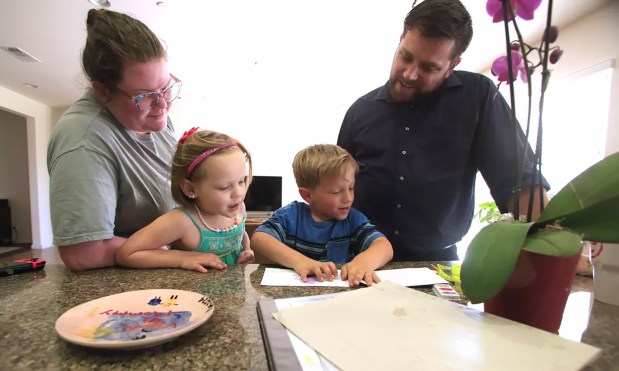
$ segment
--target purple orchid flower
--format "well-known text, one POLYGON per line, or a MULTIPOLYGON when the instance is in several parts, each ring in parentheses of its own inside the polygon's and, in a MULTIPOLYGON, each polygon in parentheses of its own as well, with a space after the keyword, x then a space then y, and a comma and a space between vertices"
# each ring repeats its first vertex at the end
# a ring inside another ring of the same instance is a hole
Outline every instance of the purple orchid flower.
MULTIPOLYGON (((542 0, 510 0, 512 8, 517 16, 525 20, 530 20, 534 18, 534 12, 540 5, 542 0)), ((488 14, 493 17, 493 22, 495 23, 503 21, 503 13, 502 6, 504 0, 488 0, 486 7, 488 14)))
MULTIPOLYGON (((509 75, 508 60, 507 56, 501 56, 494 61, 491 68, 491 71, 493 75, 497 76, 498 80, 510 84, 509 75)), ((521 80, 526 83, 528 81, 526 72, 525 67, 524 59, 522 55, 519 51, 512 50, 511 53, 513 67, 512 67, 514 79, 520 74, 521 80)))
POLYGON ((557 47, 557 48, 552 51, 549 56, 549 62, 552 64, 556 64, 559 60, 561 57, 563 53, 563 50, 557 47))

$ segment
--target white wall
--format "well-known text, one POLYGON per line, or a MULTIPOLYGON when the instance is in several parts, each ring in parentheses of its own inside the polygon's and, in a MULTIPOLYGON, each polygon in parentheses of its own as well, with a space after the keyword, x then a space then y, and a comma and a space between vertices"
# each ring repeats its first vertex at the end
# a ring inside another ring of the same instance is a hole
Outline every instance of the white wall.
MULTIPOLYGON (((341 122, 346 110, 355 99, 385 82, 388 77, 391 61, 401 30, 401 19, 393 20, 393 29, 382 32, 382 40, 391 32, 394 42, 375 45, 364 32, 374 32, 370 27, 355 37, 333 34, 334 43, 325 45, 325 50, 332 50, 333 55, 350 55, 349 58, 331 58, 327 56, 303 55, 303 45, 309 40, 303 31, 286 36, 276 35, 282 39, 282 50, 268 50, 254 66, 239 65, 234 75, 223 74, 216 77, 219 64, 234 64, 237 62, 223 55, 221 60, 209 59, 209 65, 215 65, 214 70, 198 72, 212 75, 213 86, 193 87, 190 77, 184 87, 183 99, 176 102, 171 115, 179 132, 195 126, 224 132, 236 137, 248 147, 254 159, 255 173, 259 175, 283 175, 283 203, 299 198, 292 174, 291 163, 297 151, 309 145, 319 143, 335 143, 341 122), (303 71, 310 68, 324 70, 322 78, 305 79, 303 71), (357 63, 366 66, 362 73, 357 67, 357 63), (289 63, 296 60, 299 64, 289 63)), ((619 1, 612 1, 597 12, 561 29, 558 43, 565 51, 562 60, 554 68, 553 79, 558 79, 611 58, 619 58, 619 44, 612 39, 619 35, 618 16, 619 1)), ((619 151, 619 106, 613 105, 609 125, 607 154, 619 151)), ((613 94, 615 102, 619 97, 619 72, 614 75, 613 94)), ((476 33, 475 38, 484 36, 476 33)))
POLYGON ((559 63, 554 65, 553 79, 565 77, 611 59, 616 61, 612 80, 608 130, 607 131, 606 156, 619 151, 619 73, 618 69, 619 55, 619 43, 617 39, 619 35, 619 1, 611 1, 607 6, 571 25, 560 30, 560 34, 557 42, 565 51, 559 63))
MULTIPOLYGON (((305 6, 301 9, 293 2, 284 1, 247 3, 233 23, 227 23, 210 14, 211 19, 200 29, 201 33, 217 32, 222 38, 205 41, 187 28, 188 35, 175 34, 165 39, 170 46, 170 71, 176 71, 183 80, 182 100, 174 103, 171 116, 179 133, 194 126, 223 132, 239 139, 251 151, 255 175, 280 175, 283 181, 282 204, 300 198, 292 173, 292 160, 297 152, 307 146, 320 143, 335 143, 345 111, 358 97, 385 83, 388 79, 391 61, 401 35, 403 18, 413 2, 359 0, 359 9, 375 8, 383 18, 378 22, 375 18, 377 13, 356 11, 351 1, 334 1, 305 6), (180 54, 173 46, 186 43, 193 38, 196 48, 182 51, 189 54, 180 54), (198 58, 204 58, 204 65, 197 64, 177 63, 179 59, 198 58), (257 22, 256 14, 281 14, 289 16, 275 16, 271 22, 267 16, 257 22), (350 18, 343 21, 339 16, 345 9, 350 18), (250 56, 256 60, 247 61, 250 56)), ((198 12, 192 14, 183 14, 179 22, 185 25, 204 24, 205 14, 198 12)))
POLYGON ((64 112, 70 107, 68 106, 64 106, 60 107, 53 107, 52 110, 52 117, 51 119, 52 125, 55 125, 64 112))
MULTIPOLYGON (((293 200, 300 199, 292 172, 292 160, 297 152, 307 146, 319 143, 335 143, 343 117, 347 108, 344 104, 335 104, 337 100, 328 98, 324 100, 320 99, 313 101, 304 98, 294 102, 282 102, 280 98, 270 101, 268 92, 262 99, 257 98, 255 102, 248 102, 242 107, 236 107, 238 102, 224 102, 220 105, 205 110, 200 119, 185 117, 180 103, 173 107, 170 115, 179 135, 189 128, 196 126, 206 129, 223 132, 241 141, 251 151, 254 175, 273 175, 282 176, 282 201, 284 205, 293 200)), ((352 104, 354 97, 347 100, 346 104, 352 104)))
POLYGON ((24 117, 26 122, 28 157, 29 187, 27 191, 30 197, 31 213, 32 248, 37 249, 52 247, 52 233, 49 209, 49 179, 46 166, 46 155, 47 141, 51 132, 52 124, 52 108, 0 86, 0 109, 24 117))
POLYGON ((17 231, 17 235, 13 233, 13 242, 22 243, 32 243, 31 222, 31 210, 29 188, 29 177, 27 135, 26 118, 1 110, 0 111, 0 199, 8 199, 11 210, 11 225, 17 231))

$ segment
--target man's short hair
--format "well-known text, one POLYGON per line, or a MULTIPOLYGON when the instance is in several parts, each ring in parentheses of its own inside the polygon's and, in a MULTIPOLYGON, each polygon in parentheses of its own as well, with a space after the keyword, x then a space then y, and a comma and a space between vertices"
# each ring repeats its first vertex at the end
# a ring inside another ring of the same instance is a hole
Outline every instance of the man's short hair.
POLYGON ((451 56, 452 61, 461 56, 468 47, 471 41, 473 35, 472 22, 470 15, 462 3, 458 0, 425 0, 412 8, 405 18, 404 22, 403 37, 408 30, 418 29, 424 37, 437 38, 447 38, 456 41, 451 56))

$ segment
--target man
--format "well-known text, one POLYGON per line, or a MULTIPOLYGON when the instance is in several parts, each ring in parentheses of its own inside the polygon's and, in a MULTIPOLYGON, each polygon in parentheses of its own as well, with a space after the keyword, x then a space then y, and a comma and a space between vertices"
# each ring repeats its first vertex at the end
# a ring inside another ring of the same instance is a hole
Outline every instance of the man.
MULTIPOLYGON (((426 0, 413 8, 405 18, 403 32, 392 63, 389 82, 358 99, 349 109, 343 121, 337 144, 348 150, 361 165, 356 184, 356 198, 353 206, 365 214, 391 242, 394 248, 394 261, 458 260, 456 244, 469 229, 475 205, 474 195, 476 172, 481 172, 497 204, 502 211, 514 211, 514 197, 518 197, 520 214, 526 214, 530 192, 528 187, 536 183, 531 160, 524 167, 520 189, 515 189, 520 159, 526 149, 528 160, 533 157, 519 124, 516 130, 512 123, 510 109, 491 80, 479 74, 455 70, 472 37, 472 22, 469 14, 459 0, 426 0)), ((538 217, 539 202, 534 202, 533 218, 538 217)), ((550 188, 543 179, 544 188, 550 188)))

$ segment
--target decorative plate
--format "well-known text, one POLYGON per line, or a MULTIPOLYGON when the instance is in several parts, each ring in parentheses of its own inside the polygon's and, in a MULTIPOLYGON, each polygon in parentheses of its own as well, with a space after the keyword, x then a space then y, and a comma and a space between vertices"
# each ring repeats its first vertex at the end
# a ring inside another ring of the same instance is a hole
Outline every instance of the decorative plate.
POLYGON ((94 348, 125 349, 133 349, 154 346, 171 340, 196 328, 208 320, 213 314, 214 304, 207 296, 189 291, 165 289, 152 289, 126 292, 96 299, 79 305, 62 314, 56 321, 55 330, 61 338, 71 343, 94 348))

